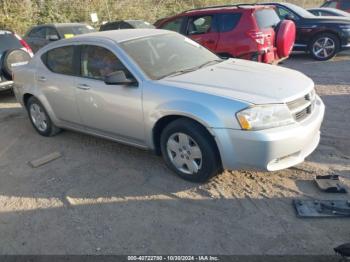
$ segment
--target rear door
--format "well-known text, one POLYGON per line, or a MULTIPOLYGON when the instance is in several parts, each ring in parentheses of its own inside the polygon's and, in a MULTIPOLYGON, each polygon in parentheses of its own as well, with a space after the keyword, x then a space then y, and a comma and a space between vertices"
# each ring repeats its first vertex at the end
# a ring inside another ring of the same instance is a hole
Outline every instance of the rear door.
POLYGON ((204 46, 210 50, 216 53, 217 46, 219 39, 219 34, 217 26, 217 22, 214 15, 203 15, 201 16, 197 16, 189 17, 186 30, 186 35, 195 41, 204 46))
MULTIPOLYGON (((224 13, 216 14, 215 17, 218 26, 217 26, 219 33, 219 39, 217 44, 216 51, 219 55, 226 56, 224 55, 234 56, 238 56, 242 52, 241 50, 246 48, 247 43, 246 32, 246 26, 238 26, 242 16, 242 13, 238 12, 233 13, 224 13)), ((246 50, 242 51, 246 53, 246 50)))
POLYGON ((68 45, 49 50, 49 51, 42 55, 41 60, 43 61, 38 64, 36 72, 36 81, 37 85, 45 95, 56 117, 67 125, 74 127, 81 123, 75 98, 77 82, 78 77, 77 62, 75 50, 77 48, 73 45, 68 45))

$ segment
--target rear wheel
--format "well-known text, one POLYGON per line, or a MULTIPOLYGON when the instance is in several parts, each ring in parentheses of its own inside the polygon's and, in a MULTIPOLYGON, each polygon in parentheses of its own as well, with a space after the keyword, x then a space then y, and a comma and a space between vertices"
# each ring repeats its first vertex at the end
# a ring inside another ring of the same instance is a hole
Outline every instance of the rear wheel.
POLYGON ((27 108, 30 120, 33 126, 40 135, 48 137, 49 136, 53 136, 60 132, 62 130, 60 129, 54 125, 42 104, 41 104, 39 100, 34 97, 30 97, 28 101, 27 102, 27 108))
POLYGON ((214 140, 203 126, 193 121, 186 119, 178 119, 167 126, 163 131, 161 135, 161 151, 164 159, 168 166, 181 177, 186 180, 194 182, 203 182, 216 175, 221 171, 220 158, 214 140))
POLYGON ((332 58, 338 53, 340 46, 339 40, 337 36, 332 34, 326 33, 318 35, 314 38, 309 47, 309 51, 313 58, 320 61, 324 61, 328 60, 332 58))

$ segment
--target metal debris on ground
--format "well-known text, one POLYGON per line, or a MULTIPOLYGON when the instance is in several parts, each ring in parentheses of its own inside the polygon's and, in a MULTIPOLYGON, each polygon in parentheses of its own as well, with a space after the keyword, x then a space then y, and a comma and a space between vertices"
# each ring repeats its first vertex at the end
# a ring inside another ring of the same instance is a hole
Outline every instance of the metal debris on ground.
POLYGON ((36 168, 46 164, 59 158, 63 155, 62 154, 58 152, 54 152, 54 153, 49 154, 43 157, 29 162, 30 165, 34 168, 36 168))
POLYGON ((327 193, 347 193, 346 187, 343 185, 341 180, 340 180, 338 175, 328 175, 324 176, 316 176, 315 181, 318 187, 323 191, 327 193))
POLYGON ((303 218, 321 218, 344 217, 350 217, 350 200, 292 200, 297 213, 297 216, 303 218))

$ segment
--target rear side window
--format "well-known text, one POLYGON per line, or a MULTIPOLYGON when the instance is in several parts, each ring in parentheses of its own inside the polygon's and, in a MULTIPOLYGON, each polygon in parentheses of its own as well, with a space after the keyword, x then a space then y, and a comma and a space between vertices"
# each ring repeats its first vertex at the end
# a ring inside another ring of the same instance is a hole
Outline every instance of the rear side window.
POLYGON ((19 41, 11 32, 5 31, 0 31, 0 55, 9 49, 11 49, 22 48, 22 47, 19 41))
POLYGON ((236 13, 232 14, 226 13, 228 14, 218 14, 217 17, 219 24, 219 31, 222 32, 228 32, 233 30, 238 24, 241 18, 241 13, 236 13))
POLYGON ((66 47, 61 47, 53 49, 47 52, 42 58, 43 61, 46 65, 49 70, 55 73, 67 75, 75 75, 74 64, 73 62, 74 48, 73 46, 64 46, 66 47))
POLYGON ((168 22, 162 26, 161 25, 161 29, 169 30, 172 31, 179 32, 181 31, 181 27, 184 20, 184 18, 180 17, 182 18, 178 18, 169 22, 168 22))
POLYGON ((273 9, 263 9, 255 12, 255 16, 257 21, 257 23, 260 29, 264 29, 273 28, 279 24, 280 20, 280 19, 275 10, 273 9))
POLYGON ((340 9, 344 9, 345 10, 350 9, 350 1, 348 0, 344 0, 340 2, 340 9))

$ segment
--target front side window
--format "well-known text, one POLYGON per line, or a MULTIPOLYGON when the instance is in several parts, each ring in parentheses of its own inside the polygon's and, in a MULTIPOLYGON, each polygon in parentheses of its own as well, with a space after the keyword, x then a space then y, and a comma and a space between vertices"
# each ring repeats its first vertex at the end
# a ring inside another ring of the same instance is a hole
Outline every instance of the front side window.
POLYGON ((74 46, 63 46, 65 47, 61 47, 53 49, 47 52, 42 58, 42 59, 45 63, 48 69, 55 73, 67 75, 75 75, 73 59, 74 50, 74 46))
POLYGON ((180 32, 181 30, 182 24, 184 20, 185 19, 181 17, 166 23, 162 26, 161 25, 161 29, 168 30, 176 32, 180 32))
POLYGON ((237 26, 239 22, 241 17, 241 13, 229 13, 225 14, 219 14, 217 15, 219 23, 219 28, 220 32, 227 32, 231 31, 237 26))
POLYGON ((112 74, 117 71, 124 71, 128 78, 130 74, 123 64, 120 61, 113 53, 105 48, 98 46, 86 45, 82 46, 81 55, 81 75, 84 77, 100 80, 105 80, 106 77, 112 74))
POLYGON ((211 16, 202 16, 200 17, 194 17, 189 20, 189 22, 187 32, 188 35, 203 34, 210 32, 212 25, 213 17, 211 16))
POLYGON ((121 47, 134 61, 148 77, 155 80, 160 79, 173 74, 179 74, 193 70, 193 72, 197 68, 219 62, 219 57, 194 41, 188 38, 178 34, 171 33, 169 34, 159 35, 126 41, 120 44, 121 47))

